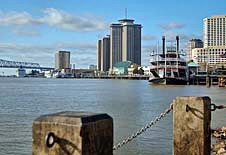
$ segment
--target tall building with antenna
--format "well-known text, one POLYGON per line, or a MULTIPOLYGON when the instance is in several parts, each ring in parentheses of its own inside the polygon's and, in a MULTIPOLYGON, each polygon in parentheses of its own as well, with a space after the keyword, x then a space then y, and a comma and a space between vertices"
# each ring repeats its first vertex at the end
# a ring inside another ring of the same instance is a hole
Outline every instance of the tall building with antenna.
POLYGON ((127 9, 125 12, 125 19, 118 20, 119 23, 114 23, 110 25, 110 68, 112 69, 114 65, 118 62, 127 61, 131 61, 136 64, 141 65, 141 28, 142 28, 141 24, 135 24, 133 19, 127 19, 127 9))

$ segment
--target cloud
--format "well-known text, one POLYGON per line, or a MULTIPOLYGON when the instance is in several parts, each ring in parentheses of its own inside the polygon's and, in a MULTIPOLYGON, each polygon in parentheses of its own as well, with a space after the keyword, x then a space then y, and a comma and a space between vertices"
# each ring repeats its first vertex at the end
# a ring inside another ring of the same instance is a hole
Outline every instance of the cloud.
POLYGON ((163 32, 163 36, 167 37, 166 38, 166 42, 167 41, 171 42, 176 40, 176 36, 179 36, 181 40, 181 36, 178 32, 166 31, 167 32, 163 32))
MULTIPOLYGON (((188 45, 189 40, 193 38, 201 38, 201 36, 199 36, 192 34, 188 34, 180 32, 177 32, 167 31, 162 33, 163 36, 166 36, 166 46, 176 46, 176 36, 178 35, 180 39, 180 50, 183 51, 184 55, 187 51, 188 45)), ((154 45, 143 45, 142 48, 142 65, 149 65, 150 55, 151 53, 152 55, 153 51, 156 52, 157 50, 157 44, 152 44, 154 45)), ((159 42, 159 46, 158 50, 160 54, 162 51, 162 41, 159 42)))
POLYGON ((151 41, 156 39, 156 37, 148 34, 142 36, 142 40, 147 41, 151 41))
POLYGON ((80 68, 86 67, 90 64, 95 64, 96 62, 96 43, 71 42, 67 42, 63 43, 56 43, 49 45, 27 45, 23 44, 5 43, 0 43, 0 58, 3 59, 15 61, 32 62, 38 63, 42 66, 54 67, 54 56, 57 51, 62 50, 67 50, 71 51, 71 63, 74 63, 80 68))
MULTIPOLYGON (((71 14, 63 11, 62 10, 58 10, 54 8, 46 8, 42 13, 41 17, 35 17, 30 14, 31 13, 25 12, 0 12, 0 26, 11 26, 16 34, 19 34, 14 29, 18 27, 19 26, 38 26, 46 24, 47 25, 60 29, 64 31, 81 32, 96 31, 103 30, 107 29, 108 25, 107 23, 98 17, 92 14, 78 15, 71 14)), ((28 32, 22 31, 28 34, 32 32, 28 31, 28 32)))
MULTIPOLYGON (((143 54, 148 56, 149 59, 151 57, 149 57, 151 53, 156 52, 157 48, 157 45, 145 45, 143 46, 142 47, 142 52, 143 54)), ((160 46, 159 44, 159 51, 161 47, 160 46)))
POLYGON ((142 52, 141 53, 142 57, 141 55, 142 61, 142 65, 148 66, 149 64, 150 66, 150 61, 149 63, 150 59, 150 54, 153 53, 154 50, 156 53, 156 45, 143 45, 141 50, 142 52))
POLYGON ((89 50, 87 49, 94 49, 96 48, 96 44, 92 43, 77 42, 61 42, 63 43, 58 43, 55 45, 57 49, 58 48, 71 48, 83 50, 85 49, 89 50))
POLYGON ((183 33, 179 32, 165 31, 167 32, 163 32, 163 36, 166 36, 166 40, 170 42, 174 41, 176 40, 176 36, 179 36, 181 42, 188 42, 190 39, 195 38, 199 38, 201 37, 193 34, 188 34, 190 35, 183 33))
POLYGON ((28 29, 21 28, 23 29, 19 28, 16 28, 12 30, 12 32, 19 36, 33 37, 40 36, 40 33, 36 31, 28 29))
POLYGON ((30 25, 38 25, 43 24, 38 20, 33 18, 29 13, 25 12, 0 12, 0 26, 13 26, 30 25))
POLYGON ((166 24, 160 24, 160 27, 165 30, 178 29, 184 28, 185 26, 185 24, 184 23, 174 22, 170 22, 166 24))
POLYGON ((104 22, 93 15, 87 16, 80 16, 72 15, 63 11, 52 8, 48 8, 43 11, 45 15, 44 16, 44 17, 39 20, 43 22, 44 23, 46 23, 51 26, 59 28, 63 30, 70 31, 78 31, 76 32, 90 31, 103 30, 107 28, 107 26, 104 22))
POLYGON ((166 36, 166 41, 168 44, 166 45, 170 46, 173 45, 171 46, 176 46, 176 37, 178 34, 180 41, 180 50, 183 50, 184 55, 186 52, 187 54, 188 47, 188 43, 190 39, 194 38, 198 38, 199 39, 203 37, 192 34, 189 34, 178 32, 167 31, 162 34, 165 36, 166 36))

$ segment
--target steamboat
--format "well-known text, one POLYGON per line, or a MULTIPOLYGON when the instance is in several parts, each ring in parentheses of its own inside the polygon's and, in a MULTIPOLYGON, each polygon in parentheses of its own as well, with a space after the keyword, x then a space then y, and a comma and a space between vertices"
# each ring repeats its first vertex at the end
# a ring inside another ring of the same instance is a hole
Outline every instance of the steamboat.
POLYGON ((176 36, 176 47, 172 46, 166 48, 165 37, 164 35, 162 38, 162 52, 160 55, 158 52, 158 48, 156 55, 154 52, 151 56, 150 63, 150 70, 151 74, 149 78, 149 82, 153 84, 172 85, 185 85, 187 84, 187 80, 186 71, 187 70, 186 61, 183 59, 182 54, 179 50, 179 36, 176 36))

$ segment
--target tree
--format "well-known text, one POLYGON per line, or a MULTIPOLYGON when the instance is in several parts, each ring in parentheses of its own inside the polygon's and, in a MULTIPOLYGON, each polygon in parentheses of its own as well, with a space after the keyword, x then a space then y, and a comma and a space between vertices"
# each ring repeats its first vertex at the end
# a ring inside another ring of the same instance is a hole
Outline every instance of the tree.
POLYGON ((143 75, 144 75, 144 71, 141 67, 138 71, 138 74, 143 75))
POLYGON ((133 74, 138 74, 138 68, 136 67, 135 69, 134 67, 133 74))

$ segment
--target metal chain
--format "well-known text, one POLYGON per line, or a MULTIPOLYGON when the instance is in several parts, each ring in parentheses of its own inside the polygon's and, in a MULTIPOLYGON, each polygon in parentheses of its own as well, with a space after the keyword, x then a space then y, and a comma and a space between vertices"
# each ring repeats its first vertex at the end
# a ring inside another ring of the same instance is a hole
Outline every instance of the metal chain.
POLYGON ((113 147, 113 150, 117 150, 118 149, 124 145, 130 142, 137 137, 142 134, 148 129, 152 127, 154 125, 159 121, 165 117, 168 113, 170 113, 173 108, 173 103, 169 105, 171 106, 165 110, 166 111, 162 113, 154 119, 154 120, 147 124, 135 133, 130 136, 122 141, 122 142, 119 143, 113 147))
POLYGON ((226 105, 218 105, 218 106, 214 104, 211 104, 211 111, 215 111, 217 109, 226 109, 226 105))

